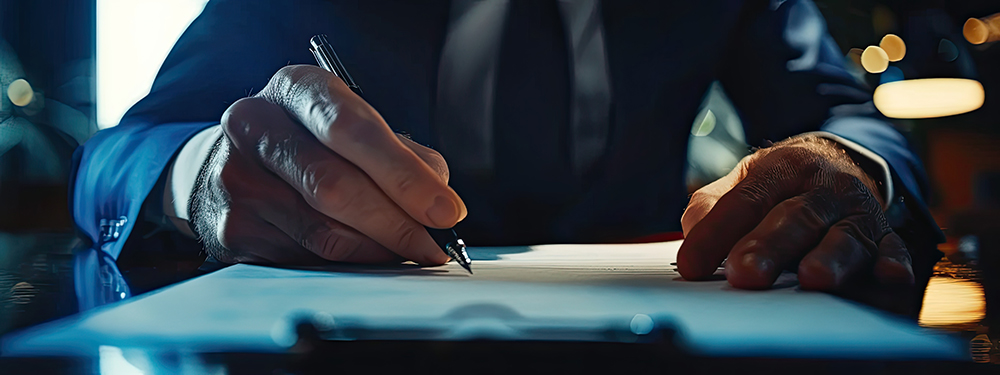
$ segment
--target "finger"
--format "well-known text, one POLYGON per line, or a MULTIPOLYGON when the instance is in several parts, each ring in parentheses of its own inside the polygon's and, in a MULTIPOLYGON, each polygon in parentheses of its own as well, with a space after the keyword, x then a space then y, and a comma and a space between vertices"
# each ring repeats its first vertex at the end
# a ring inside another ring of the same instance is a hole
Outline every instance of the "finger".
POLYGON ((711 276, 741 238, 752 230, 777 203, 795 195, 799 187, 780 183, 787 180, 787 171, 796 169, 789 164, 795 157, 779 158, 767 168, 761 168, 752 175, 748 175, 720 198, 711 210, 687 235, 678 252, 677 261, 678 271, 687 280, 702 280, 711 276))
POLYGON ((745 174, 746 163, 749 159, 749 156, 744 159, 726 175, 707 185, 702 187, 692 194, 690 201, 681 218, 682 230, 685 237, 687 236, 691 229, 705 217, 709 213, 720 198, 742 179, 745 174))
POLYGON ((823 191, 816 191, 788 199, 776 205, 755 228, 736 243, 729 254, 726 263, 726 274, 728 282, 735 287, 745 289, 768 289, 780 275, 783 270, 793 265, 818 243, 829 226, 839 218, 839 212, 829 199, 822 198, 830 193, 823 191))
MULTIPOLYGON (((874 272, 870 274, 864 271, 871 268, 871 260, 852 275, 845 278, 835 289, 822 289, 840 297, 855 301, 894 313, 908 316, 912 319, 916 319, 920 308, 919 297, 920 293, 916 289, 909 255, 901 238, 893 232, 888 232, 879 243, 875 256, 874 272), (894 258, 890 262, 886 258, 894 258)), ((802 271, 800 267, 800 281, 802 278, 802 271)))
POLYGON ((398 133, 397 136, 405 146, 409 148, 429 166, 433 170, 434 170, 444 183, 447 184, 450 178, 450 172, 446 162, 442 155, 438 152, 426 146, 419 144, 408 137, 398 133))
POLYGON ((878 246, 878 255, 875 262, 874 270, 874 274, 877 280, 883 284, 912 285, 915 283, 915 276, 913 272, 911 256, 902 239, 895 232, 890 232, 883 237, 878 246))
MULTIPOLYGON (((285 253, 295 249, 305 249, 324 260, 360 263, 373 263, 397 261, 401 258, 375 241, 354 229, 314 210, 301 196, 297 191, 272 173, 262 173, 254 177, 252 184, 243 183, 240 189, 243 197, 241 205, 246 206, 246 211, 251 212, 264 220, 267 225, 279 229, 280 237, 288 239, 282 245, 288 248, 283 250, 279 249, 271 252, 285 253)), ((297 258, 280 261, 274 260, 276 264, 304 264, 297 258)))
POLYGON ((384 192, 413 218, 426 225, 442 228, 453 226, 467 214, 464 203, 452 189, 442 182, 438 175, 409 148, 401 142, 377 112, 359 97, 352 93, 346 85, 332 74, 314 66, 301 65, 282 68, 259 94, 286 109, 291 116, 300 122, 324 145, 363 170, 384 192))
POLYGON ((221 223, 218 239, 223 248, 223 253, 210 255, 220 261, 226 263, 277 264, 310 265, 319 264, 322 260, 317 256, 305 250, 293 242, 280 230, 271 224, 243 209, 237 208, 230 211, 225 222, 221 223))
POLYGON ((347 230, 338 226, 341 222, 393 252, 421 264, 442 264, 450 260, 437 246, 423 227, 387 197, 367 175, 355 166, 314 140, 311 135, 295 123, 279 108, 270 104, 261 105, 246 99, 230 107, 231 115, 225 117, 223 123, 227 133, 235 133, 234 143, 241 154, 259 163, 296 191, 306 204, 296 209, 283 208, 285 213, 298 214, 310 208, 331 219, 325 226, 306 226, 293 216, 277 217, 270 221, 289 231, 293 238, 314 241, 308 238, 344 239, 342 242, 315 243, 305 247, 325 252, 326 257, 343 258, 348 247, 368 245, 355 243, 347 230), (330 252, 329 246, 336 246, 338 250, 330 252), (333 237, 341 233, 345 237, 333 237))
MULTIPOLYGON (((888 231, 880 205, 868 189, 857 177, 847 174, 838 174, 828 177, 818 176, 824 183, 804 194, 787 200, 777 205, 759 225, 736 244, 727 262, 727 277, 734 286, 755 289, 768 288, 783 270, 795 266, 803 256, 818 245, 830 227, 837 223, 837 229, 845 228, 860 241, 866 241, 872 245, 869 254, 874 253, 874 243, 888 231)), ((832 276, 839 277, 843 275, 840 269, 830 270, 832 276)), ((831 247, 828 252, 840 251, 837 247, 831 247)), ((838 282, 838 279, 827 279, 823 282, 838 282)), ((830 266, 845 265, 831 261, 830 266)))
POLYGON ((281 215, 268 214, 265 219, 279 229, 295 246, 304 248, 323 259, 331 261, 358 263, 380 263, 398 261, 403 260, 400 256, 390 251, 380 244, 350 227, 317 212, 309 207, 299 213, 300 218, 296 220, 289 220, 281 215))
POLYGON ((839 291, 849 284, 866 269, 870 269, 877 246, 867 229, 862 229, 867 225, 865 215, 857 215, 841 220, 831 227, 818 245, 803 258, 798 267, 798 277, 801 287, 807 290, 832 291, 839 291))

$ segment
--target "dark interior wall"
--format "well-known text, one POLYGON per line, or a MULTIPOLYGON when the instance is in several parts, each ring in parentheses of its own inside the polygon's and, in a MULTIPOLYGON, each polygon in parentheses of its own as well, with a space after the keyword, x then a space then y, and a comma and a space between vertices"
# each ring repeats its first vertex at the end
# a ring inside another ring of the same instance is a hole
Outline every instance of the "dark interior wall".
MULTIPOLYGON (((95 128, 95 110, 96 0, 0 0, 0 37, 10 48, 0 49, 0 77, 5 77, 0 88, 5 93, 10 82, 18 78, 27 79, 36 94, 31 106, 6 112, 0 132, 0 211, 0 232, 49 231, 65 231, 71 228, 67 199, 71 155, 79 143, 88 138, 95 128)), ((13 104, 5 102, 3 107, 11 109, 13 104)))

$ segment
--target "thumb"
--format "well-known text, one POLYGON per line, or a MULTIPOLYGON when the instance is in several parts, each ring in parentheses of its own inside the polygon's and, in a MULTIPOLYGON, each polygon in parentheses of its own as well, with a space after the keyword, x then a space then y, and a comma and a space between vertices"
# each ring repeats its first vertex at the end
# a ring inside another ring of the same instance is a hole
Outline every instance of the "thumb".
POLYGON ((728 192, 746 176, 746 166, 752 155, 749 155, 741 160, 728 174, 707 185, 704 186, 696 191, 691 195, 689 203, 682 216, 681 221, 683 234, 686 238, 688 233, 710 212, 720 198, 728 192))

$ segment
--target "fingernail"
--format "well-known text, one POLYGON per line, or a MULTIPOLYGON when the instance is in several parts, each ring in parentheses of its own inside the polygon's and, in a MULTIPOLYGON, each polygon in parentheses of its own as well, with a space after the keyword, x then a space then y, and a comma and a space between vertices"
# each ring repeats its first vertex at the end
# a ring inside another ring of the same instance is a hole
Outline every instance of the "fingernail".
POLYGON ((726 276, 732 286, 743 289, 766 289, 770 288, 774 281, 771 270, 775 267, 772 260, 754 253, 749 253, 742 256, 728 259, 725 266, 726 272, 726 276))
POLYGON ((459 215, 458 210, 454 202, 442 196, 437 196, 434 200, 433 204, 427 211, 427 215, 436 227, 445 228, 452 226, 456 221, 456 217, 459 215))
POLYGON ((773 262, 769 259, 765 257, 760 257, 753 253, 744 255, 743 259, 743 263, 747 268, 755 270, 761 273, 770 271, 771 268, 773 268, 773 262))

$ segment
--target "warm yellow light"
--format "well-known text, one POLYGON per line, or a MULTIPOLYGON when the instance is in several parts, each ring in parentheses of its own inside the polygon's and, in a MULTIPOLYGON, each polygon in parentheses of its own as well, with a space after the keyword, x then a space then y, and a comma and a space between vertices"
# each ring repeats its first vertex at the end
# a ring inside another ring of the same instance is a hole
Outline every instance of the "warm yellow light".
POLYGON ((968 79, 946 78, 929 78, 898 81, 886 83, 878 86, 874 93, 874 104, 882 114, 891 118, 912 119, 941 117, 960 114, 975 110, 982 106, 984 99, 984 93, 983 86, 977 81, 968 79))
POLYGON ((905 55, 906 49, 905 43, 903 41, 900 37, 894 34, 886 34, 880 42, 879 47, 885 51, 890 62, 896 62, 902 60, 905 55))
POLYGON ((985 24, 981 20, 974 18, 969 18, 964 25, 963 32, 964 37, 972 44, 982 44, 986 42, 989 34, 985 24))
POLYGON ((957 325, 979 322, 985 316, 985 304, 983 290, 980 285, 968 280, 958 280, 947 278, 935 277, 930 279, 929 283, 926 288, 924 300, 919 319, 919 325, 927 327, 957 325))
POLYGON ((861 61, 863 68, 870 73, 880 73, 886 70, 888 66, 889 60, 887 53, 881 48, 877 46, 869 46, 862 52, 861 61))
POLYGON ((29 104, 33 98, 33 91, 29 83, 23 79, 17 79, 10 84, 7 90, 8 96, 13 104, 20 107, 23 107, 29 104))
POLYGON ((1000 40, 1000 12, 999 13, 979 19, 975 18, 969 18, 964 25, 963 30, 964 37, 972 44, 981 44, 1000 40))

